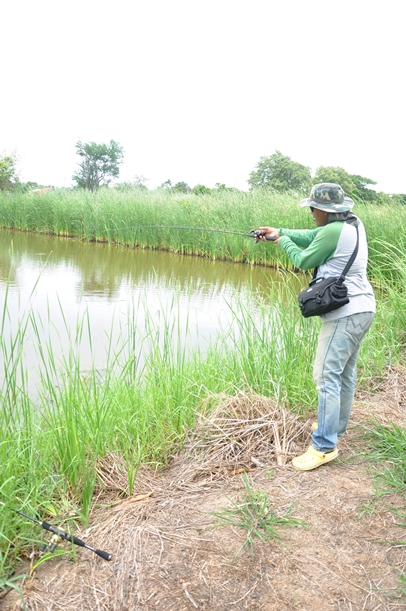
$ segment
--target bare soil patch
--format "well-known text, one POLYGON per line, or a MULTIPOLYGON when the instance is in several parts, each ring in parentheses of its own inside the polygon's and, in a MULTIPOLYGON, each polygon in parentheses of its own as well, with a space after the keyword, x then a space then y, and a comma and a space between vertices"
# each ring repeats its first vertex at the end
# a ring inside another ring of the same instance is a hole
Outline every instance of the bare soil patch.
MULTIPOLYGON (((404 497, 387 495, 377 499, 371 473, 374 466, 367 460, 364 433, 372 416, 384 423, 390 421, 405 427, 406 401, 406 371, 393 368, 377 388, 357 396, 347 437, 340 443, 338 459, 310 472, 299 472, 290 467, 290 458, 310 444, 310 424, 293 416, 266 398, 252 395, 218 399, 216 408, 197 427, 184 450, 164 472, 156 473, 145 468, 139 471, 132 497, 122 496, 126 486, 125 471, 118 457, 110 456, 98 468, 103 484, 98 502, 109 503, 109 508, 94 510, 88 531, 74 533, 93 547, 108 550, 114 559, 108 563, 86 549, 78 548, 76 563, 64 557, 43 563, 33 576, 22 583, 27 610, 172 611, 207 610, 296 611, 394 611, 406 608, 406 597, 400 597, 399 572, 406 572, 405 546, 390 543, 406 540, 405 532, 390 509, 406 510, 404 497), (282 513, 295 502, 295 516, 309 525, 281 530, 282 541, 256 541, 253 557, 248 547, 235 557, 245 539, 245 532, 228 525, 213 529, 213 512, 230 506, 230 499, 240 503, 245 490, 240 471, 245 471, 251 479, 253 489, 266 492, 276 513, 282 513)), ((0 599, 1 611, 16 611, 22 608, 19 596, 13 591, 0 599)))

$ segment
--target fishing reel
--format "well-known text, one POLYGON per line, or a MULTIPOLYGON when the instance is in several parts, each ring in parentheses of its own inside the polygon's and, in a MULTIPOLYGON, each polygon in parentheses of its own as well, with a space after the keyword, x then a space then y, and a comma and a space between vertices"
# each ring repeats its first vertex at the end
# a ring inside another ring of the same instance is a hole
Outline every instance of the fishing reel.
POLYGON ((40 546, 40 547, 32 551, 29 555, 30 560, 32 561, 36 558, 41 558, 48 553, 53 554, 57 548, 62 539, 59 535, 53 534, 47 543, 44 541, 40 546))
POLYGON ((268 241, 275 241, 276 239, 277 238, 267 236, 265 230, 263 229, 252 229, 249 235, 254 238, 255 238, 255 243, 259 243, 260 238, 264 238, 268 241))
POLYGON ((35 557, 40 558, 48 553, 54 553, 62 539, 59 535, 53 534, 49 541, 45 542, 45 540, 40 546, 38 550, 38 548, 30 553, 29 557, 32 561, 35 557))
POLYGON ((53 535, 48 543, 44 543, 41 545, 39 555, 41 556, 46 553, 48 552, 53 554, 58 545, 62 540, 62 539, 59 535, 55 534, 53 534, 53 535))

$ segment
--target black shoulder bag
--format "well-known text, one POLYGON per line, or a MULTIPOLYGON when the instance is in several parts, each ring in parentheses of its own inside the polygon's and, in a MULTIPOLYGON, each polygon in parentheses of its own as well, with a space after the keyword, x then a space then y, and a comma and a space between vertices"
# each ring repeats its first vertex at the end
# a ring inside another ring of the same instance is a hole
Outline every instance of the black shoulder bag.
POLYGON ((359 237, 358 226, 356 226, 357 236, 357 240, 355 248, 340 277, 316 278, 317 268, 314 270, 313 279, 310 283, 308 288, 301 291, 298 296, 299 306, 302 314, 305 318, 324 314, 339 308, 350 302, 347 293, 347 288, 344 283, 345 277, 354 261, 358 252, 359 242, 359 237))

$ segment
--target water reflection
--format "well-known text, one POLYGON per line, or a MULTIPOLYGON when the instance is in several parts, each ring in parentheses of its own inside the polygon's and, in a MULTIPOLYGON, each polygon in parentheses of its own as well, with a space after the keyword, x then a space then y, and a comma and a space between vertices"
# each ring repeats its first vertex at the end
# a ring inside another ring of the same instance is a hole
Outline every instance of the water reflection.
POLYGON ((74 239, 66 239, 34 234, 1 231, 0 236, 0 278, 3 283, 10 277, 10 285, 18 289, 23 289, 22 279, 18 272, 23 267, 30 266, 32 273, 40 273, 45 263, 49 271, 66 274, 76 269, 80 277, 75 289, 80 299, 85 295, 95 297, 100 296, 105 302, 116 299, 122 285, 133 286, 149 286, 157 283, 167 285, 177 280, 182 290, 187 289, 192 281, 198 286, 199 290, 211 292, 213 285, 221 286, 225 284, 238 288, 252 284, 255 289, 264 284, 271 273, 269 269, 230 263, 213 261, 198 257, 175 255, 166 252, 128 248, 101 243, 97 244, 81 242, 74 239))
POLYGON ((221 330, 233 323, 233 314, 230 306, 235 299, 244 300, 254 295, 258 302, 268 299, 270 278, 275 278, 275 272, 267 268, 213 261, 197 257, 175 255, 165 252, 128 248, 99 243, 86 243, 73 239, 56 238, 45 235, 0 231, 0 296, 3 302, 7 295, 7 312, 3 332, 3 340, 15 336, 26 312, 32 309, 37 325, 37 335, 31 333, 25 342, 24 354, 28 369, 34 371, 38 360, 38 333, 44 344, 50 343, 54 356, 62 358, 67 346, 77 342, 78 327, 85 327, 88 340, 81 339, 80 352, 81 364, 88 369, 93 362, 96 367, 103 367, 108 346, 119 344, 136 328, 140 335, 146 336, 151 318, 159 324, 170 326, 178 319, 178 338, 187 335, 190 347, 204 350, 221 330))

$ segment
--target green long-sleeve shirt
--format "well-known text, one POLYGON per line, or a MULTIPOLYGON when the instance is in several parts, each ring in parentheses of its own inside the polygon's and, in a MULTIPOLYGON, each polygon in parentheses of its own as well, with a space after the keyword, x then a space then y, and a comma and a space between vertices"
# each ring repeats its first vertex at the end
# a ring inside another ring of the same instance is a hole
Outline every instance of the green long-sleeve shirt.
POLYGON ((317 267, 329 260, 334 256, 344 223, 340 222, 336 222, 311 230, 298 230, 280 229, 279 234, 281 236, 278 243, 283 249, 297 268, 305 270, 317 267))
MULTIPOLYGON (((342 222, 332 222, 312 230, 300 230, 280 229, 278 244, 286 253, 296 267, 305 270, 318 267, 317 277, 325 277, 340 276, 356 245, 356 231, 353 225, 342 222)), ((368 251, 364 225, 359 222, 359 249, 356 257, 346 276, 345 283, 348 289, 350 303, 321 317, 323 321, 338 318, 359 312, 370 311, 375 312, 375 300, 371 285, 367 279, 366 272, 368 257, 368 251)))

